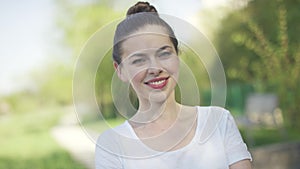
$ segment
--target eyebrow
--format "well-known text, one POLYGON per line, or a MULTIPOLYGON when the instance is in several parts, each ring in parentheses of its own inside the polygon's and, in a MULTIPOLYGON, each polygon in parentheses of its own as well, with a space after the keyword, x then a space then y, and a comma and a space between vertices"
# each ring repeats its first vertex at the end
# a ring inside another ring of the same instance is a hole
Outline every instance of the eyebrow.
POLYGON ((130 55, 129 54, 129 58, 136 57, 143 57, 147 55, 144 53, 134 53, 130 55))
POLYGON ((168 45, 164 45, 166 46, 161 47, 155 52, 156 54, 164 50, 169 48, 172 49, 172 47, 168 45))
MULTIPOLYGON (((136 52, 138 53, 134 53, 130 55, 129 54, 129 58, 136 57, 143 57, 147 55, 148 54, 142 53, 136 52)), ((156 54, 164 50, 169 48, 172 49, 172 47, 168 45, 166 45, 161 47, 154 53, 156 54)))

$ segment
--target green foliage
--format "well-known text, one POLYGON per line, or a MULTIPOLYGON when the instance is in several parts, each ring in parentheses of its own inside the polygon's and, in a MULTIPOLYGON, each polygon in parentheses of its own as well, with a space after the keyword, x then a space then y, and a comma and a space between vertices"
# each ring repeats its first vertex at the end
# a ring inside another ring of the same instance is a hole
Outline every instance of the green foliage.
POLYGON ((32 168, 39 169, 71 169, 69 168, 76 169, 86 169, 82 165, 77 163, 72 160, 70 155, 61 149, 56 152, 47 156, 42 157, 38 158, 21 159, 17 157, 10 158, 0 157, 0 168, 7 169, 34 169, 32 168))
MULTIPOLYGON (((62 30, 65 36, 64 39, 66 46, 71 49, 74 59, 78 56, 85 57, 89 58, 95 56, 93 55, 100 57, 98 52, 102 50, 102 43, 108 43, 103 39, 95 40, 97 44, 92 44, 95 46, 88 47, 95 51, 88 51, 83 54, 81 50, 85 47, 85 44, 94 33, 113 21, 120 18, 123 14, 114 10, 112 6, 113 1, 98 1, 93 3, 89 3, 78 5, 75 4, 67 0, 58 2, 58 6, 60 7, 60 15, 58 15, 58 25, 62 30), (66 10, 69 13, 65 13, 66 10)), ((116 117, 115 110, 112 101, 110 85, 111 83, 111 78, 114 72, 113 65, 112 67, 111 51, 108 52, 100 62, 99 62, 97 74, 95 78, 95 95, 97 98, 97 102, 103 114, 107 117, 116 117)), ((89 70, 90 64, 94 64, 94 61, 88 60, 89 63, 80 63, 87 68, 82 68, 87 72, 81 72, 82 76, 89 76, 92 74, 89 70)))
POLYGON ((76 162, 73 161, 70 155, 59 147, 50 135, 49 130, 56 124, 59 119, 62 110, 50 108, 43 107, 45 108, 42 111, 19 114, 11 114, 4 116, 0 116, 1 123, 0 124, 0 142, 1 146, 0 157, 0 168, 18 169, 22 168, 23 169, 39 168, 60 169, 64 168, 66 169, 70 168, 83 169, 84 167, 76 162))
POLYGON ((39 104, 40 104, 38 98, 37 93, 30 91, 22 91, 20 92, 14 93, 9 95, 2 98, 3 101, 8 104, 9 108, 9 113, 18 114, 20 114, 30 112, 38 108, 39 104))
POLYGON ((245 112, 245 105, 246 99, 248 94, 254 91, 253 86, 241 83, 235 83, 227 86, 227 93, 226 104, 226 108, 228 108, 234 116, 238 116, 243 115, 243 112, 245 112))
MULTIPOLYGON (((210 105, 211 98, 210 89, 211 85, 210 78, 207 72, 208 71, 204 64, 203 63, 200 58, 202 56, 197 56, 194 52, 193 50, 186 46, 181 45, 180 48, 179 56, 182 62, 187 65, 187 68, 193 73, 188 75, 191 76, 195 79, 198 91, 196 91, 194 91, 195 95, 199 91, 200 97, 200 101, 201 105, 210 105)), ((180 98, 181 92, 179 89, 177 92, 176 90, 176 95, 177 101, 181 102, 179 98, 180 98)), ((186 78, 184 74, 181 73, 179 76, 179 82, 182 77, 182 82, 186 82, 184 78, 186 78)), ((180 84, 183 85, 189 85, 189 83, 185 83, 187 84, 180 84)), ((181 88, 184 86, 180 86, 181 88)))
POLYGON ((38 72, 34 72, 29 78, 35 82, 35 87, 31 89, 22 90, 3 97, 0 99, 9 106, 9 112, 14 114, 18 114, 34 112, 42 107, 47 107, 59 105, 68 105, 72 103, 72 75, 71 68, 68 68, 67 66, 60 63, 52 63, 46 66, 38 72))
POLYGON ((263 1, 255 0, 249 2, 249 5, 244 9, 233 12, 221 22, 223 26, 218 35, 217 43, 219 52, 226 71, 229 82, 237 81, 252 84, 257 92, 272 92, 277 94, 280 99, 280 106, 283 110, 287 125, 300 127, 300 118, 297 118, 297 112, 300 108, 298 101, 300 96, 295 93, 300 93, 300 89, 296 86, 300 83, 299 75, 300 69, 300 63, 299 38, 294 38, 298 35, 300 23, 296 21, 299 16, 298 7, 300 2, 292 0, 282 1, 263 1))
POLYGON ((97 101, 102 113, 105 118, 114 118, 117 116, 117 112, 113 104, 113 102, 111 90, 112 77, 114 76, 114 70, 112 62, 112 51, 110 50, 103 58, 101 63, 99 63, 99 64, 95 81, 95 90, 97 98, 97 101))
POLYGON ((57 1, 59 9, 58 21, 58 25, 62 30, 65 36, 64 40, 66 45, 71 48, 74 55, 74 58, 79 55, 80 51, 88 39, 93 34, 99 29, 110 22, 123 16, 122 13, 113 10, 112 5, 113 1, 98 1, 92 4, 88 3, 81 5, 75 5, 72 1, 66 0, 61 1, 57 1))
POLYGON ((286 131, 288 133, 288 137, 286 138, 283 137, 282 133, 277 130, 279 129, 272 129, 262 128, 252 129, 254 130, 249 132, 253 133, 252 134, 253 140, 251 141, 248 139, 251 139, 246 137, 250 134, 245 133, 248 132, 250 131, 245 128, 241 128, 240 130, 241 134, 245 141, 248 147, 252 148, 253 147, 257 147, 270 144, 281 143, 286 142, 287 140, 292 142, 293 141, 299 141, 300 139, 299 131, 296 129, 290 129, 286 131), (255 143, 252 146, 252 141, 255 143))
POLYGON ((39 97, 39 101, 43 104, 53 104, 68 105, 72 103, 72 69, 70 66, 61 64, 62 63, 52 63, 43 70, 45 71, 37 72, 37 73, 35 78, 38 79, 39 85, 39 92, 38 90, 39 97))

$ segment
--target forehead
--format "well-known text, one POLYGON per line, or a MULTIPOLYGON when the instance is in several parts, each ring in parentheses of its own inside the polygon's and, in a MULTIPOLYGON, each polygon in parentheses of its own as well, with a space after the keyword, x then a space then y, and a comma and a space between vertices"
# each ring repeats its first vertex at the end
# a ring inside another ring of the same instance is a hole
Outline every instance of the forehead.
POLYGON ((128 37, 124 41, 122 44, 123 55, 126 56, 130 55, 132 53, 149 49, 156 49, 161 48, 161 47, 166 45, 173 46, 169 36, 167 33, 166 29, 160 26, 152 25, 148 25, 144 27, 135 32, 128 37))

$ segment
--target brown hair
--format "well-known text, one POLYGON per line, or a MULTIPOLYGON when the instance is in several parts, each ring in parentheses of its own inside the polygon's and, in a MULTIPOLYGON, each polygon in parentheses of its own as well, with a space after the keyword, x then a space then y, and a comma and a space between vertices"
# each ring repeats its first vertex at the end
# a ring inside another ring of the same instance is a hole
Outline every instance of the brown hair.
POLYGON ((127 12, 127 16, 123 21, 119 23, 115 32, 114 40, 113 53, 113 57, 114 61, 118 64, 120 64, 122 60, 121 57, 122 53, 121 46, 124 39, 126 37, 132 33, 147 25, 156 25, 164 27, 166 29, 172 43, 173 44, 176 51, 178 54, 178 41, 175 36, 174 32, 168 23, 167 23, 162 19, 159 16, 155 7, 151 5, 147 2, 138 2, 133 6, 129 8, 127 12))
POLYGON ((134 6, 130 7, 127 12, 127 16, 131 15, 132 14, 143 12, 150 12, 157 13, 157 11, 154 6, 150 5, 148 2, 137 2, 134 6))

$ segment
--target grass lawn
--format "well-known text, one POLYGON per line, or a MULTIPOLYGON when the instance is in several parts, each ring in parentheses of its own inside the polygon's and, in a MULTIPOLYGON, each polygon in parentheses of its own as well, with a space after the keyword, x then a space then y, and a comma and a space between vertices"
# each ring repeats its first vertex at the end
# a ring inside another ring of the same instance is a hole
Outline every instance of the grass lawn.
POLYGON ((18 114, 13 114, 4 116, 0 116, 0 143, 1 147, 0 156, 0 169, 72 169, 85 169, 82 165, 74 161, 67 152, 60 147, 51 136, 50 131, 51 127, 56 124, 63 110, 57 109, 48 109, 39 112, 35 112, 18 114))

